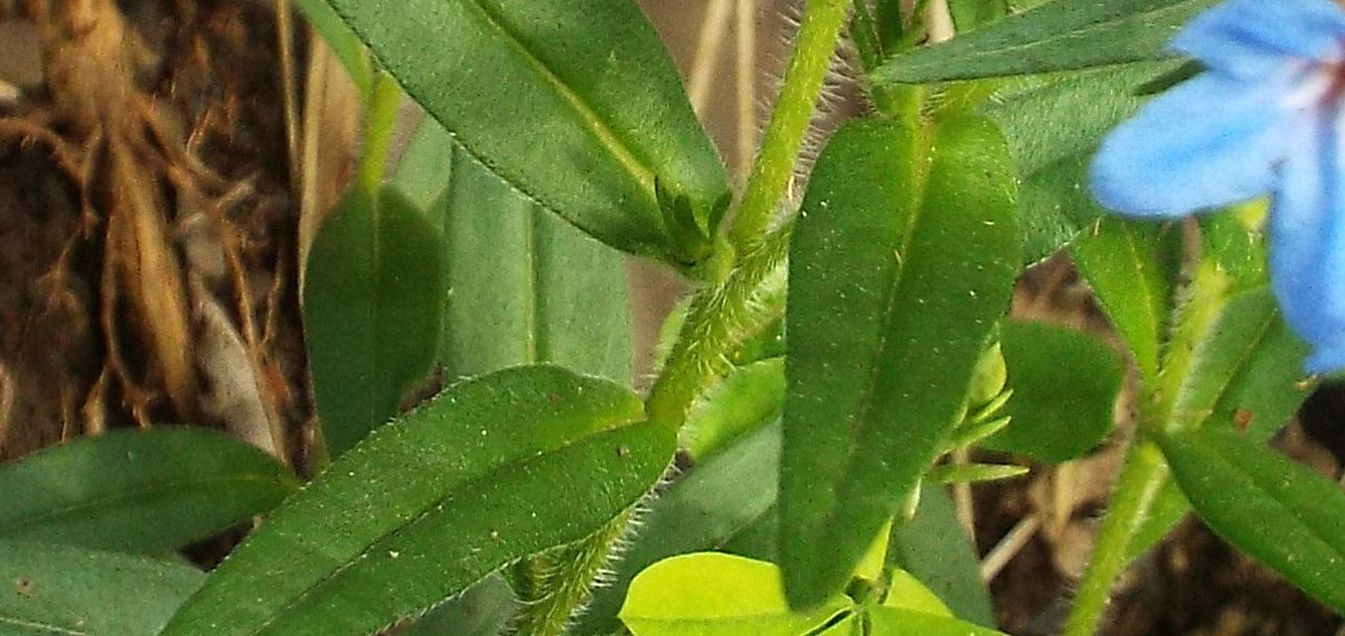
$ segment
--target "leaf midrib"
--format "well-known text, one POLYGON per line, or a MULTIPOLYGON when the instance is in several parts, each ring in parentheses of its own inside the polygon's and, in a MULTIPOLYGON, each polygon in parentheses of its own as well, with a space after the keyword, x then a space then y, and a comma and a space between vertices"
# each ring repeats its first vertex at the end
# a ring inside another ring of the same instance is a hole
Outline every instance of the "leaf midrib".
POLYGON ((518 54, 537 74, 574 112, 598 141, 609 150, 617 161, 640 185, 642 191, 654 200, 654 171, 632 148, 581 96, 576 93, 535 53, 529 48, 521 37, 509 28, 503 17, 481 0, 458 0, 478 16, 487 28, 499 34, 504 42, 518 54))
POLYGON ((72 630, 67 628, 54 625, 34 622, 15 617, 0 615, 0 623, 13 625, 23 628, 35 631, 72 636, 88 636, 90 632, 72 630))

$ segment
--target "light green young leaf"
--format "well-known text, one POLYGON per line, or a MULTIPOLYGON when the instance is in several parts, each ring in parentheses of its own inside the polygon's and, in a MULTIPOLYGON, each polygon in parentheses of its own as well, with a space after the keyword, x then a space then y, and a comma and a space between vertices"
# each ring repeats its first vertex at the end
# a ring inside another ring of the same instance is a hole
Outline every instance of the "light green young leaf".
POLYGON ((1122 363, 1109 347, 1086 333, 1044 323, 1007 321, 1001 325, 1000 337, 1013 393, 1004 407, 1004 414, 1011 418, 1008 426, 980 443, 984 447, 1028 456, 1039 461, 1056 463, 1082 456, 1102 442, 1113 428, 1115 403, 1123 381, 1122 363))
POLYGON ((91 548, 152 554, 167 553, 225 530, 254 516, 267 512, 298 487, 299 480, 267 454, 230 436, 200 428, 157 427, 144 431, 114 431, 95 438, 81 438, 0 466, 0 539, 70 544, 91 548))
POLYGON ((638 5, 627 0, 521 0, 327 0, 407 91, 468 150, 513 186, 598 239, 617 248, 689 267, 707 256, 713 232, 726 205, 729 192, 725 170, 693 114, 674 65, 638 5))
POLYGON ((15 636, 61 635, 66 636, 151 636, 157 634, 172 613, 202 582, 204 574, 190 567, 128 554, 95 551, 80 547, 50 544, 0 542, 0 579, 4 584, 4 593, 0 595, 0 633, 15 636))
POLYGON ((738 636, 744 634, 763 636, 797 636, 820 626, 847 610, 851 602, 841 594, 833 595, 808 612, 792 612, 785 601, 779 569, 773 564, 721 553, 696 553, 665 559, 644 570, 633 582, 619 617, 635 636, 738 636))
POLYGON ((1006 307, 1019 256, 1012 176, 1004 140, 988 120, 972 118, 949 121, 938 131, 929 164, 916 133, 890 122, 850 122, 833 136, 814 170, 791 245, 787 321, 789 348, 781 478, 781 560, 790 602, 798 608, 814 606, 842 588, 876 532, 906 498, 939 453, 967 398, 972 374, 991 329, 1006 307))
POLYGON ((1229 430, 1208 429, 1160 438, 1160 444, 1178 482, 1201 518, 1218 534, 1239 549, 1279 572, 1301 589, 1337 611, 1345 611, 1345 588, 1340 584, 1345 578, 1345 492, 1333 481, 1279 455, 1252 438, 1229 430))
POLYGON ((1007 636, 1001 632, 949 617, 901 608, 878 606, 868 610, 872 636, 908 636, 912 635, 929 636, 1007 636))
POLYGON ((398 405, 413 385, 432 370, 442 317, 443 289, 442 247, 439 232, 395 190, 386 188, 376 195, 357 187, 352 189, 319 229, 309 255, 303 293, 304 327, 316 404, 329 454, 336 457, 398 412, 398 405))
POLYGON ((240 545, 169 624, 164 635, 363 635, 434 606, 505 564, 539 551, 586 538, 636 501, 660 478, 676 446, 672 431, 644 422, 640 398, 621 386, 551 367, 520 367, 457 384, 432 401, 372 434, 278 510, 240 545))
POLYGON ((1081 3, 1064 0, 1047 4, 1006 18, 944 43, 918 49, 890 60, 872 76, 879 83, 914 83, 1050 72, 1110 65, 1171 57, 1164 47, 1182 25, 1201 11, 1213 5, 1216 0, 1100 0, 1081 3))

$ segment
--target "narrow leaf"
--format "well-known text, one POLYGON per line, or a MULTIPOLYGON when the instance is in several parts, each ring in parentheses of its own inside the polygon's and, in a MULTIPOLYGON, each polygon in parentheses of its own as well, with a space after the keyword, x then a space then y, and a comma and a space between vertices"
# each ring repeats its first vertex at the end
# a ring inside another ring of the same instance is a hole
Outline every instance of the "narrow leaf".
POLYGON ((498 574, 492 574, 457 596, 432 610, 420 618, 409 628, 402 632, 400 636, 497 636, 503 632, 518 609, 518 603, 506 579, 498 574))
POLYGON ((444 334, 440 358, 448 378, 475 375, 521 364, 550 363, 628 384, 631 375, 630 322, 625 276, 620 254, 595 241, 528 201, 460 150, 453 154, 453 175, 442 213, 448 264, 444 334))
POLYGON ((78 439, 0 466, 0 523, 0 539, 71 544, 92 548, 143 553, 166 553, 225 530, 254 516, 267 512, 298 487, 298 480, 284 467, 258 449, 229 436, 199 428, 159 427, 144 431, 114 431, 98 437, 78 439))
POLYGON ((375 432, 264 522, 209 578, 205 586, 171 622, 164 634, 328 635, 365 634, 436 605, 506 563, 590 535, 635 502, 660 477, 676 444, 671 432, 644 422, 640 399, 620 386, 550 367, 522 367, 459 383, 426 405, 375 432))
POLYGON ((1054 2, 1008 17, 988 26, 938 45, 918 49, 888 61, 874 75, 875 81, 887 83, 913 83, 1049 72, 1093 67, 1164 58, 1172 55, 1163 49, 1180 27, 1202 10, 1214 4, 1216 0, 1104 0, 1080 3, 1064 0, 1054 2))
POLYGON ((189 567, 122 553, 94 551, 74 546, 30 543, 0 543, 0 580, 4 585, 4 593, 0 595, 0 633, 16 636, 34 635, 149 636, 157 634, 176 608, 200 585, 205 575, 189 567))
POLYGON ((688 265, 705 256, 728 193, 726 172, 693 114, 676 70, 653 29, 636 4, 625 0, 576 0, 558 3, 551 0, 327 0, 414 98, 450 131, 467 150, 518 189, 602 241, 623 250, 688 265), (686 204, 702 231, 700 243, 674 244, 674 230, 664 212, 686 204))
POLYGON ((1260 443, 1231 431, 1209 429, 1159 440, 1179 484, 1202 519, 1222 538, 1278 572, 1304 591, 1338 611, 1345 611, 1345 588, 1340 584, 1345 578, 1345 494, 1336 483, 1269 450, 1260 443))
POLYGON ((1001 343, 1008 370, 1008 380, 1013 392, 1003 410, 1010 419, 1008 426, 980 443, 984 447, 1028 456, 1039 461, 1057 463, 1082 456, 1102 442, 1113 428, 1115 403, 1123 381, 1123 368, 1120 360, 1106 344, 1083 332, 1043 323, 1008 321, 1001 325, 1001 343))
POLYGON ((979 560, 972 542, 957 517, 953 502, 943 488, 924 486, 916 513, 909 521, 894 528, 889 549, 889 562, 912 574, 928 587, 958 616, 983 625, 995 625, 989 592, 979 573, 979 560))
POLYGON ((304 327, 317 407, 329 453, 335 457, 396 414, 399 404, 415 381, 425 377, 432 368, 442 317, 442 250, 438 231, 395 190, 385 189, 376 196, 357 187, 352 189, 321 226, 310 251, 303 294, 304 327))
POLYGON ((1158 378, 1160 350, 1165 341, 1174 304, 1174 287, 1180 263, 1180 232, 1174 226, 1124 221, 1114 217, 1106 217, 1082 235, 1070 248, 1073 259, 1093 289, 1100 304, 1128 346, 1144 382, 1152 383, 1158 378))
POLYGON ((781 553, 787 592, 794 606, 810 607, 842 588, 875 534, 913 489, 955 426, 988 333, 1006 306, 1019 255, 1007 148, 992 123, 972 118, 951 121, 939 130, 926 183, 921 182, 923 154, 912 131, 888 122, 851 122, 834 135, 816 165, 791 244, 787 325, 789 348, 781 480, 781 553))
POLYGON ((635 636, 736 636, 742 634, 765 636, 796 636, 818 627, 845 610, 851 604, 844 596, 836 594, 806 613, 791 612, 785 601, 778 567, 769 563, 720 553, 697 553, 665 559, 645 570, 634 581, 620 615, 621 619, 635 636))

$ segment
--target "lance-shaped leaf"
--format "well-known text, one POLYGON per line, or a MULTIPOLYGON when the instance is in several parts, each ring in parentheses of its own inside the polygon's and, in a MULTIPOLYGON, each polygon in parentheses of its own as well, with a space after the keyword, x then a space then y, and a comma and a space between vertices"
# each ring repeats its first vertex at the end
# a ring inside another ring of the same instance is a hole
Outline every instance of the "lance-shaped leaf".
POLYGON ((522 364, 551 363, 628 384, 631 375, 630 324, 625 273, 620 254, 590 238, 525 198, 460 150, 453 152, 452 180, 437 213, 442 214, 448 267, 444 330, 440 356, 447 378, 475 375, 522 364))
POLYGON ((413 383, 427 375, 433 366, 442 316, 442 246, 439 232, 400 194, 389 187, 376 195, 355 186, 325 221, 311 246, 303 292, 304 327, 317 407, 329 452, 334 457, 351 447, 371 430, 391 418, 413 383))
POLYGON ((1071 256, 1093 289, 1100 304, 1128 346, 1143 381, 1153 384, 1158 378, 1161 346, 1165 343, 1174 301, 1174 288, 1180 263, 1180 231, 1172 225, 1132 222, 1109 217, 1100 220, 1071 246, 1071 256))
POLYGON ((625 0, 328 0, 410 94, 470 152, 516 188, 610 246, 686 265, 705 257, 728 194, 726 172, 692 112, 676 70, 653 29, 636 4, 625 0), (680 236, 696 236, 697 241, 675 240, 680 236))
POLYGON ((787 593, 793 606, 810 607, 844 586, 860 557, 936 457, 968 395, 970 379, 991 328, 1006 306, 1019 257, 1011 168, 1003 138, 988 120, 967 117, 945 123, 937 132, 928 161, 916 133, 895 123, 877 122, 850 123, 834 135, 816 165, 791 244, 789 281, 787 383, 781 475, 780 547, 787 593))
POLYGON ((164 634, 338 635, 368 634, 398 619, 430 608, 505 564, 536 552, 587 537, 637 500, 658 480, 674 451, 674 433, 643 422, 643 407, 637 396, 621 386, 551 367, 519 367, 457 384, 426 405, 370 435, 264 522, 209 578, 205 585, 172 620, 164 634))
POLYGON ((1003 19, 965 35, 891 59, 873 74, 876 81, 890 83, 913 83, 1038 73, 1095 67, 1170 57, 1164 47, 1182 25, 1202 10, 1215 4, 1216 0, 1100 0, 1087 2, 1055 1, 1003 19))
POLYGON ((1021 225, 1024 233, 1024 259, 1029 263, 1039 261, 1069 242, 1103 212, 1087 190, 1087 167, 1103 135, 1141 106, 1147 97, 1138 94, 1142 85, 1173 67, 1172 63, 1138 63, 1117 68, 1070 74, 1048 80, 1024 79, 1018 87, 1003 91, 981 111, 999 124, 1007 139, 1020 181, 1019 197, 1021 225))
POLYGON ((1160 439, 1160 444, 1177 480, 1200 516, 1215 532, 1235 546, 1280 573, 1304 591, 1338 611, 1345 611, 1345 526, 1345 494, 1335 482, 1277 454, 1253 439, 1228 430, 1209 429, 1160 439))
POLYGON ((129 554, 97 551, 67 545, 0 542, 0 579, 4 584, 4 593, 0 595, 0 633, 17 636, 29 635, 150 636, 157 634, 178 606, 201 585, 204 575, 191 567, 129 554))
POLYGON ((227 529, 255 515, 265 513, 298 487, 298 481, 287 469, 261 451, 234 438, 200 428, 158 427, 145 431, 116 431, 51 447, 0 468, 0 539, 80 545, 91 548, 144 553, 167 553, 227 529))
POLYGON ((721 553, 696 553, 665 559, 645 570, 635 579, 620 614, 621 619, 635 636, 733 636, 744 634, 763 636, 792 636, 809 633, 850 608, 850 601, 841 594, 834 594, 807 612, 791 612, 782 593, 780 573, 774 564, 721 553))
POLYGON ((915 515, 907 523, 895 525, 892 532, 888 557, 889 566, 897 566, 913 574, 959 616, 982 625, 993 625, 995 621, 989 591, 980 575, 978 557, 973 543, 958 519, 953 501, 944 488, 924 485, 915 515))

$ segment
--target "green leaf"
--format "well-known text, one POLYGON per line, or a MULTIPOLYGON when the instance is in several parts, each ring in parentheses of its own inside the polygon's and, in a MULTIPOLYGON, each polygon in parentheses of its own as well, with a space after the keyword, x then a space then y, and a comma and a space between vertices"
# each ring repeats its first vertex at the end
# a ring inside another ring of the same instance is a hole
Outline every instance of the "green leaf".
POLYGON ((1074 238, 1080 231, 1104 212, 1087 189, 1087 168, 1103 135, 1129 116, 1148 98, 1136 94, 1138 87, 1173 64, 1138 63, 1115 68, 1020 82, 1020 88, 1003 92, 981 111, 1000 125, 1009 144, 1020 181, 1019 199, 1021 224, 1024 234, 1024 259, 1028 264, 1044 259, 1074 238))
POLYGON ((1305 592, 1338 611, 1345 611, 1345 588, 1340 584, 1345 578, 1345 494, 1335 482, 1277 454, 1253 439, 1225 430, 1208 429, 1158 440, 1179 484, 1203 520, 1228 542, 1280 573, 1305 592))
POLYGON ((412 386, 431 371, 442 318, 442 250, 439 232, 395 190, 385 188, 377 197, 358 187, 352 189, 321 226, 311 248, 303 294, 304 327, 317 408, 329 452, 334 458, 397 413, 400 402, 412 386))
POLYGON ((736 368, 708 392, 692 410, 682 431, 684 448, 698 461, 704 461, 726 448, 736 440, 779 417, 785 395, 784 358, 771 358, 736 368))
POLYGON ((721 553, 697 553, 665 559, 645 570, 635 579, 619 616, 635 636, 736 636, 749 633, 758 636, 796 636, 822 625, 847 609, 851 603, 842 595, 833 595, 806 613, 790 611, 781 588, 780 572, 774 564, 721 553))
POLYGON ((454 153, 452 180, 442 209, 448 268, 444 333, 440 357, 446 377, 471 376, 521 364, 550 363, 628 384, 631 374, 630 324, 625 277, 621 256, 540 209, 460 150, 454 153))
POLYGON ((972 542, 957 517, 954 504, 943 488, 924 486, 916 513, 908 522, 894 527, 889 550, 889 562, 912 574, 939 597, 957 615, 984 625, 995 625, 989 592, 979 572, 979 560, 972 542))
POLYGON ((1079 69, 1171 57, 1164 47, 1182 25, 1201 11, 1213 5, 1216 0, 1103 0, 1082 2, 1055 1, 1006 18, 993 24, 937 45, 921 48, 889 60, 872 77, 878 83, 923 83, 937 81, 1026 74, 1079 69))
POLYGON ((341 20, 325 0, 293 0, 295 7, 299 9, 312 27, 328 45, 355 85, 363 101, 367 104, 372 93, 373 79, 373 67, 372 62, 362 42, 341 20))
POLYGON ((435 608, 416 620, 412 626, 399 633, 403 636, 497 636, 503 632, 518 609, 518 603, 506 579, 498 574, 492 574, 475 584, 460 595, 435 608))
POLYGON ((577 632, 583 634, 607 634, 616 628, 616 616, 630 583, 640 571, 662 559, 689 552, 721 549, 743 531, 774 510, 779 460, 780 428, 777 423, 749 433, 704 463, 697 465, 651 502, 649 511, 640 517, 639 530, 631 539, 607 584, 595 589, 593 598, 577 632))
POLYGON ((931 484, 944 485, 985 482, 1016 478, 1025 475, 1029 472, 1029 467, 1014 465, 973 463, 963 464, 953 463, 936 466, 928 471, 925 477, 931 484))
POLYGON ((692 112, 675 68, 650 24, 635 3, 624 0, 576 0, 560 3, 549 0, 327 0, 407 91, 469 151, 512 185, 602 241, 619 249, 691 266, 712 246, 708 233, 695 245, 674 244, 674 229, 665 217, 665 210, 690 209, 699 227, 714 230, 729 195, 726 172, 692 112), (656 182, 666 197, 656 195, 656 182))
POLYGON ((952 613, 937 595, 936 595, 912 575, 900 569, 896 569, 891 572, 891 579, 886 596, 882 601, 882 606, 951 617, 952 613))
POLYGON ((1012 180, 1003 139, 987 120, 971 118, 951 121, 940 128, 929 165, 912 131, 888 122, 851 122, 835 134, 817 162, 791 244, 787 320, 789 347, 781 481, 781 553, 787 592, 794 607, 809 607, 842 588, 875 534, 911 492, 956 424, 969 391, 972 374, 994 323, 1006 307, 1019 256, 1012 180), (918 179, 928 164, 927 183, 918 179))
POLYGON ((510 561, 589 536, 640 498, 659 479, 676 446, 672 431, 645 422, 639 397, 618 385, 551 367, 521 367, 459 383, 417 410, 374 432, 272 515, 220 566, 170 624, 164 634, 328 635, 365 634, 437 604, 510 561))
POLYGON ((451 182, 453 159, 457 149, 450 134, 432 118, 426 117, 419 125, 401 155, 388 185, 399 192, 415 207, 425 213, 431 224, 442 231, 444 222, 443 199, 451 182))
POLYGON ((1128 346, 1143 380, 1153 386, 1159 374, 1160 351, 1166 339, 1174 303, 1174 287, 1180 264, 1181 238, 1179 228, 1169 225, 1131 222, 1107 216, 1072 244, 1071 253, 1076 264, 1093 289, 1100 304, 1128 346))
POLYGON ((263 452, 232 437, 200 428, 157 427, 144 431, 113 431, 98 437, 78 439, 0 466, 0 523, 0 539, 71 544, 92 548, 143 553, 166 553, 218 533, 259 514, 267 512, 298 487, 298 480, 285 468, 263 452))
POLYGON ((1007 321, 1001 327, 1000 337, 1013 393, 1002 411, 1011 418, 1009 425, 980 444, 984 447, 1024 455, 1043 462, 1058 463, 1082 456, 1102 442, 1113 428, 1115 403, 1123 381, 1123 364, 1106 344, 1083 332, 1044 323, 1007 321))
POLYGON ((0 633, 15 636, 33 635, 150 636, 157 634, 172 613, 200 584, 205 575, 189 567, 127 554, 95 551, 73 546, 31 543, 0 543, 0 577, 4 592, 0 596, 0 633))
POLYGON ((967 32, 988 24, 1004 17, 1007 13, 1008 8, 1005 0, 948 0, 948 6, 957 34, 964 37, 967 32))
POLYGON ((871 627, 870 634, 874 636, 904 636, 916 634, 923 636, 1005 636, 1002 632, 982 627, 957 619, 930 613, 890 607, 879 606, 868 609, 868 616, 871 627))

